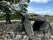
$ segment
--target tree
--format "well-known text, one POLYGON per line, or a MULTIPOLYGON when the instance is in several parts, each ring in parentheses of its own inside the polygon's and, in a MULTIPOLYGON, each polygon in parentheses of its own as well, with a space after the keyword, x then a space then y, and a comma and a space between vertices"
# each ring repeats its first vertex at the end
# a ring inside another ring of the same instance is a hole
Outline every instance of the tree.
POLYGON ((8 14, 12 12, 10 11, 7 3, 2 1, 2 3, 0 0, 0 10, 1 10, 6 13, 6 23, 11 23, 10 18, 10 14, 8 14))
MULTIPOLYGON (((21 7, 20 13, 25 14, 27 13, 27 9, 28 5, 27 3, 20 3, 20 7, 21 7)), ((25 22, 24 21, 24 17, 21 18, 21 23, 25 22)), ((22 16, 22 15, 21 14, 21 16, 22 16)))
MULTIPOLYGON (((10 15, 11 11, 10 9, 12 9, 11 4, 13 4, 14 0, 0 0, 0 10, 1 10, 6 13, 6 23, 11 23, 10 19, 10 15)), ((17 2, 18 2, 18 1, 17 0, 17 2)))
POLYGON ((51 15, 45 15, 45 17, 49 17, 51 15))
MULTIPOLYGON (((11 13, 11 10, 14 10, 16 12, 17 12, 16 9, 14 7, 16 7, 15 5, 12 4, 16 4, 21 2, 21 0, 0 0, 0 10, 1 10, 6 13, 6 23, 11 23, 11 21, 10 21, 10 13, 11 13)), ((29 0, 27 2, 29 2, 29 0)), ((25 8, 24 10, 26 10, 25 8)), ((24 12, 22 11, 22 12, 24 12)), ((18 6, 18 5, 17 5, 18 6)), ((21 12, 21 11, 20 11, 21 12)))

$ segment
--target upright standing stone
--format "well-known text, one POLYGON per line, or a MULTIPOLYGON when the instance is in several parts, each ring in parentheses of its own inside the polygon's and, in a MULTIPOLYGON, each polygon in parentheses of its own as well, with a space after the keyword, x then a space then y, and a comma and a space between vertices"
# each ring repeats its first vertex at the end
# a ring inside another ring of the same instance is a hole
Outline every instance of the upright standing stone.
POLYGON ((24 22, 24 26, 27 34, 30 38, 30 39, 35 40, 35 38, 32 26, 31 25, 31 21, 26 18, 25 18, 24 22))

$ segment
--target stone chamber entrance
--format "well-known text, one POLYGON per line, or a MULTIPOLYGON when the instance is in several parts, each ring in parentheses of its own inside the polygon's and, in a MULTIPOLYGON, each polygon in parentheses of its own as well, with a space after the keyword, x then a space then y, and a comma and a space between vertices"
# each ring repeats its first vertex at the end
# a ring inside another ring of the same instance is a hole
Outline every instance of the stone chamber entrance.
POLYGON ((40 20, 36 20, 33 25, 33 31, 39 31, 40 28, 43 23, 45 23, 45 21, 40 20))

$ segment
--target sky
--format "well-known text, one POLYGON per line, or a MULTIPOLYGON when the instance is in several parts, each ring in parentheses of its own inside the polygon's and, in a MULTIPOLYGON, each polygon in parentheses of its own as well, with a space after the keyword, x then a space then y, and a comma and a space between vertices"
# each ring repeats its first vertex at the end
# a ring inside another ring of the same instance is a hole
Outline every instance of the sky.
POLYGON ((53 0, 30 0, 30 4, 29 2, 28 6, 27 10, 28 8, 28 13, 32 13, 44 15, 53 15, 53 0))

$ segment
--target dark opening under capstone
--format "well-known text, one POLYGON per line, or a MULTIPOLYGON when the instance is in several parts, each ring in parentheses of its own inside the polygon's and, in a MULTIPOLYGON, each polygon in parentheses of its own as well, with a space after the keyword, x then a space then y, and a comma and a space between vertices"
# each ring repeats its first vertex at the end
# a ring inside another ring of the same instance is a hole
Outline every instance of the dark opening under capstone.
POLYGON ((42 20, 38 21, 40 20, 36 20, 33 25, 33 31, 39 31, 40 28, 43 23, 45 23, 45 21, 40 21, 42 20))

